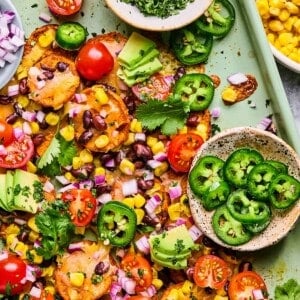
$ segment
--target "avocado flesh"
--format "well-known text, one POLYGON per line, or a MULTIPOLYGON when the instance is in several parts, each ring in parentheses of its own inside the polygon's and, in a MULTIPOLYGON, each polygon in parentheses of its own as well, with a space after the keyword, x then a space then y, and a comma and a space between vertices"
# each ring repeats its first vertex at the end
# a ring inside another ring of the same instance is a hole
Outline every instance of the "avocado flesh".
POLYGON ((14 173, 14 203, 12 209, 17 210, 33 213, 36 213, 38 208, 38 202, 35 200, 34 195, 35 190, 34 187, 35 182, 39 181, 38 175, 18 169, 14 173))
POLYGON ((183 269, 187 267, 187 258, 183 259, 184 260, 179 260, 175 257, 173 257, 173 260, 165 261, 167 260, 161 260, 154 255, 151 255, 151 259, 156 263, 162 266, 169 267, 167 268, 173 269, 180 270, 178 269, 183 269))
POLYGON ((118 61, 119 59, 120 64, 128 65, 129 66, 133 66, 136 64, 148 54, 152 49, 156 47, 156 44, 151 40, 143 36, 136 32, 133 32, 128 39, 126 43, 121 51, 118 56, 118 61))
POLYGON ((8 211, 10 211, 9 210, 6 203, 6 174, 0 174, 0 207, 5 210, 8 211))
POLYGON ((119 77, 121 79, 130 87, 137 83, 145 81, 145 80, 150 77, 148 76, 138 76, 135 78, 127 78, 124 73, 121 69, 118 69, 117 74, 119 77))
POLYGON ((8 170, 6 174, 6 202, 7 206, 11 212, 12 210, 11 208, 13 207, 14 203, 13 190, 14 192, 14 171, 8 170))

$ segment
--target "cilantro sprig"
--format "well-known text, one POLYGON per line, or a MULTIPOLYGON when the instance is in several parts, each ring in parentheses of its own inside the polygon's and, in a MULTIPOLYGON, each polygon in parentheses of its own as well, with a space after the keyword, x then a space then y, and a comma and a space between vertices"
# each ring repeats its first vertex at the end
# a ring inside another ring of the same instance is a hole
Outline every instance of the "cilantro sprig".
POLYGON ((151 131, 160 128, 162 133, 166 135, 176 134, 177 130, 183 127, 187 119, 189 111, 189 104, 178 97, 174 96, 170 96, 166 101, 162 101, 157 99, 151 99, 137 107, 136 114, 137 119, 142 122, 143 127, 151 131))

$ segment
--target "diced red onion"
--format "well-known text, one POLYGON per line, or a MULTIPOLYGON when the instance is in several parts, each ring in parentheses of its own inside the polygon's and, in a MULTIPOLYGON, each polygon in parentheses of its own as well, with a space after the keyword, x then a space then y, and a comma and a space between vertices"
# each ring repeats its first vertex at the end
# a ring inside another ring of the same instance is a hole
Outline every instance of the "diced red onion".
POLYGON ((87 101, 87 97, 86 94, 80 93, 76 93, 74 97, 75 102, 80 103, 86 102, 87 101))
POLYGON ((17 36, 19 38, 24 40, 25 35, 24 31, 20 29, 21 28, 16 25, 17 24, 11 23, 9 27, 10 29, 10 35, 17 36))
POLYGON ((167 160, 167 154, 164 152, 160 152, 156 154, 153 156, 153 159, 157 161, 162 162, 167 160))
POLYGON ((152 169, 156 169, 157 167, 161 166, 162 162, 152 159, 147 161, 147 165, 149 165, 152 169))
POLYGON ((60 183, 63 185, 66 185, 70 183, 70 182, 65 176, 61 175, 57 176, 55 176, 55 179, 60 183))
POLYGON ((52 18, 50 15, 43 12, 42 11, 39 15, 39 19, 47 23, 51 22, 52 18))
POLYGON ((116 249, 116 255, 119 257, 123 258, 124 257, 126 253, 124 248, 120 248, 116 249))
POLYGON ((94 182, 96 186, 101 185, 105 183, 105 176, 103 175, 95 175, 94 178, 94 182))
POLYGON ((142 297, 143 296, 152 298, 157 292, 157 291, 154 285, 150 285, 146 290, 141 292, 142 297))
POLYGON ((35 240, 33 244, 33 248, 37 248, 41 247, 41 241, 37 240, 35 240))
POLYGON ((148 170, 143 170, 143 179, 146 181, 150 180, 154 180, 154 173, 148 170))
POLYGON ((110 193, 104 193, 97 197, 97 202, 103 204, 104 204, 112 200, 112 197, 110 193))
POLYGON ((29 294, 31 296, 39 299, 41 296, 42 291, 41 289, 34 286, 33 286, 30 291, 29 294))
POLYGON ((15 16, 15 13, 12 11, 8 10, 4 10, 2 13, 3 16, 6 20, 9 25, 13 20, 15 16))
POLYGON ((184 218, 178 218, 175 223, 177 225, 175 226, 179 226, 185 224, 186 224, 187 220, 184 218))
POLYGON ((14 54, 9 52, 7 52, 3 57, 4 60, 9 63, 13 63, 17 58, 18 57, 14 54))
POLYGON ((28 122, 24 122, 22 125, 23 132, 28 135, 31 135, 32 134, 32 130, 30 124, 28 122))
POLYGON ((146 137, 145 133, 135 133, 135 141, 146 141, 146 137))
POLYGON ((35 112, 27 111, 23 111, 22 114, 22 118, 27 121, 32 122, 34 122, 36 119, 36 114, 35 112))
POLYGON ((6 251, 0 251, 0 261, 4 260, 8 258, 8 252, 6 251))
POLYGON ((18 95, 19 93, 19 85, 17 84, 15 85, 9 85, 8 88, 8 96, 12 97, 18 95))
POLYGON ((94 181, 90 179, 85 180, 81 181, 79 183, 79 188, 82 189, 87 189, 91 190, 94 186, 94 181))
POLYGON ((136 294, 135 293, 136 284, 135 280, 127 277, 122 277, 120 280, 121 287, 130 295, 136 294))
POLYGON ((10 43, 17 47, 17 49, 25 44, 25 43, 24 39, 23 39, 16 35, 15 35, 10 39, 10 43))
POLYGON ((105 162, 104 166, 108 168, 114 168, 116 165, 116 163, 114 159, 112 159, 108 160, 107 162, 105 162))
POLYGON ((43 186, 43 190, 46 192, 50 193, 50 192, 54 191, 54 186, 49 180, 45 182, 43 186))
POLYGON ((15 223, 22 226, 23 225, 24 225, 28 222, 26 220, 19 218, 14 218, 14 223, 15 223))
POLYGON ((100 110, 99 115, 104 118, 106 118, 107 114, 107 111, 105 109, 101 109, 103 110, 100 110))
POLYGON ((119 296, 117 295, 121 293, 122 289, 121 285, 117 283, 112 283, 110 291, 110 296, 112 300, 116 300, 117 298, 115 297, 119 296))
POLYGON ((188 280, 193 280, 194 270, 195 270, 194 267, 189 267, 186 271, 186 273, 188 280))
POLYGON ((79 188, 79 184, 77 183, 72 183, 70 184, 69 184, 63 187, 58 190, 59 193, 62 193, 68 190, 75 189, 79 188))
POLYGON ((238 72, 238 73, 231 74, 231 75, 227 77, 228 82, 234 85, 236 85, 246 82, 248 79, 246 75, 242 73, 238 72))
POLYGON ((8 153, 4 145, 0 144, 0 155, 2 156, 6 156, 8 153))
POLYGON ((123 182, 122 187, 122 192, 124 196, 127 196, 135 194, 138 192, 138 188, 137 181, 136 179, 133 179, 123 182))
POLYGON ((35 268, 31 267, 33 266, 27 265, 26 268, 26 275, 25 277, 26 279, 25 283, 27 281, 34 282, 36 281, 35 270, 36 272, 35 268))
POLYGON ((194 241, 195 241, 201 236, 202 236, 203 233, 200 230, 196 225, 192 225, 189 229, 189 231, 190 235, 193 240, 194 241))
POLYGON ((168 191, 170 199, 171 199, 171 201, 181 196, 182 194, 182 189, 180 184, 178 183, 174 186, 169 187, 169 191, 168 191))
POLYGON ((258 129, 265 130, 271 125, 272 121, 272 119, 268 117, 264 117, 266 118, 263 118, 257 126, 256 126, 258 129))
POLYGON ((254 299, 255 300, 264 300, 265 298, 263 294, 261 289, 254 289, 252 292, 254 299))
POLYGON ((41 81, 37 81, 35 84, 36 88, 40 90, 40 88, 41 90, 44 86, 45 88, 46 82, 45 80, 39 80, 41 81))
POLYGON ((136 246, 140 252, 144 253, 145 254, 149 254, 150 252, 150 247, 148 239, 146 236, 143 236, 140 238, 135 242, 136 246))
POLYGON ((69 244, 68 248, 68 252, 73 253, 71 252, 82 250, 83 244, 82 242, 76 242, 78 243, 73 243, 69 244))
POLYGON ((22 128, 18 127, 14 127, 16 128, 13 128, 13 133, 15 138, 18 140, 24 136, 24 130, 23 132, 22 128))
POLYGON ((157 218, 155 212, 156 208, 160 205, 161 201, 160 197, 158 195, 154 195, 148 200, 147 201, 145 205, 145 209, 147 213, 151 218, 155 220, 157 218))
MULTIPOLYGON (((5 64, 5 62, 0 56, 0 68, 3 68, 5 64)), ((1 50, 1 49, 0 48, 0 50, 1 50)))
POLYGON ((2 57, 4 58, 7 53, 13 54, 16 51, 17 47, 11 43, 9 38, 7 39, 0 40, 0 47, 6 51, 5 55, 2 57))
POLYGON ((221 109, 220 107, 216 107, 211 110, 211 114, 212 118, 216 119, 220 117, 221 113, 221 109))

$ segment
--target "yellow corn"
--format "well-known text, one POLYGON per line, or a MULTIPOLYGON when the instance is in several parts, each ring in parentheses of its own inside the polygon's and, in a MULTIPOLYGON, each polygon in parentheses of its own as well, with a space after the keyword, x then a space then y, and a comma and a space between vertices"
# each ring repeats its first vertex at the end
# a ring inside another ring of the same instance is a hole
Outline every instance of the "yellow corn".
POLYGON ((37 171, 37 167, 30 161, 28 161, 26 165, 27 171, 32 173, 36 173, 37 171))
POLYGON ((93 162, 93 156, 91 152, 87 149, 85 149, 81 151, 80 152, 79 156, 82 162, 85 163, 89 163, 93 162))
POLYGON ((75 229, 75 234, 80 235, 84 235, 85 233, 85 229, 87 229, 83 226, 79 226, 81 227, 76 226, 75 229))
POLYGON ((47 295, 48 294, 54 295, 55 294, 55 290, 54 286, 50 285, 47 285, 44 289, 47 295))
POLYGON ((135 208, 134 210, 136 214, 137 218, 137 225, 141 224, 143 219, 145 215, 145 213, 143 209, 139 208, 135 208))
POLYGON ((98 86, 95 90, 95 96, 97 101, 102 105, 107 104, 109 100, 107 93, 105 92, 103 88, 99 87, 98 86))
POLYGON ((283 9, 278 16, 278 17, 280 21, 284 22, 289 19, 290 15, 289 11, 287 9, 283 9))
POLYGON ((124 174, 128 175, 132 175, 134 173, 135 169, 135 165, 131 161, 126 158, 125 158, 121 160, 119 167, 120 171, 124 174))
POLYGON ((70 181, 70 182, 74 182, 76 179, 72 174, 71 172, 66 172, 64 175, 66 179, 70 181))
POLYGON ((27 107, 28 106, 30 101, 29 100, 27 96, 23 95, 19 95, 17 99, 18 104, 23 108, 27 107))
POLYGON ((83 285, 85 277, 84 273, 80 272, 72 272, 69 274, 70 282, 71 284, 76 287, 81 287, 83 285))
POLYGON ((187 126, 183 126, 179 131, 179 134, 183 134, 187 133, 188 129, 187 126))
POLYGON ((128 146, 134 143, 135 139, 135 134, 133 132, 129 132, 127 140, 124 142, 124 145, 128 146))
POLYGON ((27 222, 28 227, 32 230, 38 233, 39 233, 39 230, 35 222, 35 217, 31 217, 27 222))
POLYGON ((142 123, 136 119, 133 119, 130 124, 130 131, 136 133, 141 133, 142 131, 142 123))
POLYGON ((157 278, 154 278, 152 281, 152 285, 157 289, 155 290, 159 290, 163 285, 163 281, 157 278))
POLYGON ((107 135, 100 135, 95 141, 95 143, 96 147, 100 149, 108 145, 109 141, 109 139, 107 135))
POLYGON ((165 150, 165 146, 163 142, 161 141, 158 142, 151 147, 151 149, 154 155, 155 154, 160 153, 160 152, 164 152, 165 150))
POLYGON ((39 132, 40 128, 38 123, 36 122, 30 122, 30 126, 32 133, 33 134, 37 134, 39 132))
POLYGON ((167 298, 169 300, 179 300, 179 293, 177 289, 173 288, 173 290, 172 288, 167 298))
POLYGON ((283 23, 279 20, 273 20, 269 22, 269 26, 270 30, 272 30, 274 32, 278 32, 284 29, 284 27, 283 23))
POLYGON ((42 269, 42 277, 52 277, 55 269, 55 266, 53 265, 51 265, 47 267, 42 269))
POLYGON ((144 206, 146 201, 146 199, 140 194, 138 194, 134 196, 134 205, 136 208, 140 208, 144 206))
POLYGON ((96 175, 105 175, 105 168, 101 167, 96 167, 94 173, 96 175))
POLYGON ((189 295, 190 295, 193 287, 193 283, 187 280, 186 280, 183 285, 181 289, 184 294, 189 295))
POLYGON ((29 236, 28 237, 29 241, 34 242, 39 238, 39 233, 38 233, 35 231, 31 230, 29 233, 29 236))
POLYGON ((208 139, 208 135, 207 126, 206 124, 200 124, 202 123, 198 124, 196 128, 196 132, 195 133, 201 136, 204 141, 206 141, 208 139))
POLYGON ((154 174, 154 175, 160 177, 162 175, 168 170, 169 166, 167 162, 162 162, 156 169, 155 167, 154 174))
POLYGON ((32 257, 32 262, 36 264, 41 264, 43 261, 43 256, 38 255, 35 249, 31 249, 30 251, 29 249, 29 256, 32 257))
POLYGON ((285 7, 290 13, 291 14, 298 15, 299 13, 299 7, 295 4, 291 2, 287 1, 285 5, 285 7))
POLYGON ((181 210, 181 204, 179 203, 175 203, 168 206, 168 212, 170 220, 173 221, 177 220, 180 216, 181 210))
POLYGON ((229 297, 225 296, 216 295, 214 298, 214 300, 228 300, 228 298, 229 297))
POLYGON ((293 3, 299 7, 300 5, 300 0, 292 0, 292 4, 293 3))
POLYGON ((257 0, 256 3, 256 4, 261 16, 265 17, 269 17, 269 4, 267 0, 257 0))
POLYGON ((58 124, 59 120, 59 118, 58 114, 53 112, 49 112, 45 117, 45 119, 46 123, 50 125, 50 126, 54 126, 58 124))
POLYGON ((38 43, 41 47, 45 48, 51 45, 55 38, 55 31, 53 30, 49 30, 47 31, 41 35, 38 39, 38 43))
POLYGON ((68 125, 60 129, 60 133, 63 138, 67 141, 72 141, 74 139, 75 135, 75 131, 73 126, 72 125, 68 125))
POLYGON ((82 167, 83 163, 80 158, 81 157, 75 156, 77 157, 73 157, 72 162, 72 167, 75 169, 80 169, 78 168, 82 167))
POLYGON ((146 142, 149 147, 153 147, 158 141, 158 139, 156 137, 148 136, 146 140, 146 142))
POLYGON ((26 259, 27 257, 27 251, 29 250, 29 246, 24 243, 20 241, 18 241, 15 246, 12 250, 16 252, 20 255, 21 258, 26 259))
POLYGON ((129 207, 134 208, 134 198, 132 197, 127 197, 122 200, 124 204, 128 205, 129 207))
POLYGON ((16 224, 12 224, 8 226, 5 230, 5 234, 6 236, 12 234, 17 235, 21 232, 20 231, 19 225, 18 227, 16 224))
POLYGON ((279 16, 280 14, 280 8, 276 7, 271 7, 269 10, 271 16, 279 16))

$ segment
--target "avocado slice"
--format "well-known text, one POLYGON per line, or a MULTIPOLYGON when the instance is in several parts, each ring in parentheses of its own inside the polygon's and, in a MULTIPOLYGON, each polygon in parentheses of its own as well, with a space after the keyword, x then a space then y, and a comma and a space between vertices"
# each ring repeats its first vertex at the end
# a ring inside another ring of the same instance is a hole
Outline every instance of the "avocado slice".
POLYGON ((11 207, 12 208, 14 204, 14 199, 13 195, 14 189, 13 184, 14 186, 14 171, 10 170, 8 170, 6 174, 6 201, 7 207, 8 207, 10 211, 12 211, 11 207))
POLYGON ((145 80, 150 77, 148 76, 138 76, 135 78, 130 78, 126 77, 126 76, 123 71, 119 68, 117 71, 117 74, 120 79, 121 79, 130 87, 137 83, 145 81, 145 80))
POLYGON ((118 56, 118 60, 121 64, 130 66, 134 66, 137 63, 151 51, 152 49, 156 47, 156 46, 155 42, 147 38, 136 32, 133 32, 128 39, 126 43, 121 51, 118 56))
POLYGON ((185 252, 187 253, 173 254, 174 255, 166 254, 164 253, 156 250, 152 250, 151 252, 153 256, 154 256, 158 259, 162 261, 174 261, 174 259, 179 260, 183 260, 188 258, 191 253, 191 251, 185 252))
POLYGON ((182 254, 189 255, 195 247, 194 241, 192 239, 185 225, 178 226, 162 233, 158 235, 154 235, 149 238, 150 248, 153 251, 162 253, 170 255, 178 255, 182 254))
POLYGON ((8 207, 7 206, 6 197, 7 199, 6 192, 6 174, 0 174, 0 207, 5 210, 8 211, 9 211, 8 207))
POLYGON ((154 255, 151 254, 151 259, 156 263, 162 266, 169 267, 167 268, 173 269, 177 269, 175 270, 182 269, 183 269, 187 267, 187 258, 180 260, 175 257, 171 260, 168 261, 162 260, 158 258, 154 255))
POLYGON ((38 203, 36 198, 35 187, 39 182, 40 184, 39 178, 37 175, 23 170, 17 169, 14 175, 14 203, 12 209, 17 210, 23 211, 31 213, 36 213, 38 208, 38 203))

